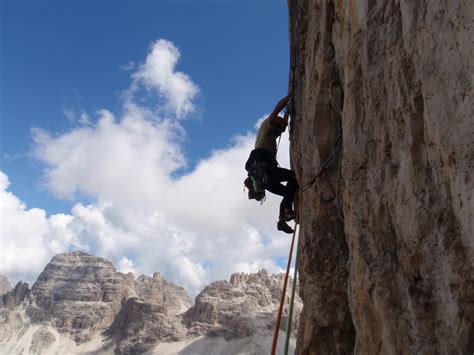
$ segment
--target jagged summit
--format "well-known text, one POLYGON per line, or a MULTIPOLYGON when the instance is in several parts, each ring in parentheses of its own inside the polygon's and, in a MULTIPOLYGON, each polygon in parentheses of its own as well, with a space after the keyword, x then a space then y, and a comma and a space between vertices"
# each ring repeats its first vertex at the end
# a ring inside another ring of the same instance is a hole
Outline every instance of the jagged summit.
MULTIPOLYGON (((81 252, 70 252, 54 256, 44 269, 30 290, 27 284, 21 282, 12 290, 2 297, 0 331, 0 353, 20 354, 26 348, 31 353, 44 353, 55 351, 74 354, 83 351, 95 351, 127 353, 142 353, 153 350, 159 343, 172 342, 188 347, 197 338, 202 347, 202 337, 213 336, 223 340, 219 349, 226 349, 224 338, 230 341, 237 339, 249 349, 266 349, 274 323, 273 319, 278 305, 282 274, 270 274, 265 270, 249 274, 238 273, 231 276, 230 281, 217 281, 210 284, 197 296, 195 305, 184 288, 168 281, 157 271, 152 276, 141 275, 135 279, 132 273, 124 274, 117 271, 111 262, 106 259, 81 252)), ((302 305, 298 298, 295 313, 298 318, 302 305)), ((210 340, 209 346, 218 346, 210 340)))
POLYGON ((3 295, 8 292, 12 289, 12 287, 8 279, 5 275, 0 274, 0 296, 3 295))
POLYGON ((85 252, 78 250, 74 250, 76 251, 73 251, 57 254, 51 259, 50 263, 57 262, 65 261, 69 263, 72 262, 77 261, 75 262, 82 261, 93 260, 95 261, 100 260, 104 262, 112 264, 110 261, 104 258, 97 256, 89 254, 85 252))
MULTIPOLYGON (((239 338, 252 335, 258 330, 264 330, 270 335, 274 327, 274 313, 279 304, 283 278, 283 274, 270 274, 263 269, 255 273, 236 273, 230 276, 230 281, 216 281, 207 286, 195 299, 195 304, 184 315, 184 320, 192 333, 207 333, 213 335, 221 335, 228 339, 239 338)), ((302 306, 299 296, 296 301, 295 312, 295 318, 297 322, 302 306)), ((291 296, 288 289, 287 297, 291 296)), ((286 324, 287 318, 282 322, 286 324)))

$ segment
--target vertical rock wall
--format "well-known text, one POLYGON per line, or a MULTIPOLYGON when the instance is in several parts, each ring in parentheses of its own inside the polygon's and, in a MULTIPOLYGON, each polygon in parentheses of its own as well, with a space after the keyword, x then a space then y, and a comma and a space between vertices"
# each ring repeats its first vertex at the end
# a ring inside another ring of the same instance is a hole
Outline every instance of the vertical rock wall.
POLYGON ((319 353, 474 353, 474 290, 473 179, 471 174, 474 170, 474 2, 457 0, 289 0, 291 55, 290 80, 294 95, 292 106, 292 161, 301 185, 300 280, 304 309, 301 318, 298 352, 302 354, 319 353), (338 133, 338 124, 342 127, 341 163, 337 159, 313 184, 309 184, 333 149, 338 133), (338 217, 337 198, 345 221, 338 217))

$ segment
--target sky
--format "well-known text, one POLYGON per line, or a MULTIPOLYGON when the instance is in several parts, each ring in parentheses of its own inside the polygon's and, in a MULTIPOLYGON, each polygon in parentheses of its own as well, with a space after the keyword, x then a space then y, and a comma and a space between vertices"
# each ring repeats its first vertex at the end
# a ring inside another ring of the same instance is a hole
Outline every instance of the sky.
MULTIPOLYGON (((279 198, 269 194, 264 205, 248 200, 243 190, 244 164, 253 145, 259 121, 271 112, 278 100, 287 94, 289 62, 287 4, 284 0, 120 1, 108 0, 18 1, 2 0, 0 4, 0 220, 1 273, 7 275, 13 284, 20 279, 33 282, 55 253, 78 250, 110 259, 119 271, 149 274, 159 270, 169 280, 185 286, 192 295, 211 281, 228 278, 234 272, 254 272, 263 267, 273 272, 282 270, 289 249, 290 237, 276 230, 279 198)), ((288 135, 283 135, 278 156, 281 166, 288 166, 288 135)))

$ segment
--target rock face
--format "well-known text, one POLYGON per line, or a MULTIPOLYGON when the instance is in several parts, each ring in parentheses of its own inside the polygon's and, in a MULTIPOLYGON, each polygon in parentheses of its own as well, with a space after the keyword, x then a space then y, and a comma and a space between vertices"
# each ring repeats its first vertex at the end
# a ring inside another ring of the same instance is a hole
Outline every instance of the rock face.
POLYGON ((168 314, 176 315, 182 313, 191 307, 193 303, 192 299, 189 296, 184 288, 176 285, 167 281, 160 273, 156 272, 152 277, 142 275, 135 281, 135 287, 138 298, 145 301, 162 306, 168 314))
POLYGON ((474 3, 469 1, 371 0, 350 1, 338 0, 289 0, 291 56, 292 114, 292 162, 301 185, 300 284, 304 307, 301 317, 298 350, 300 354, 321 353, 474 353, 474 255, 473 212, 474 126, 473 122, 474 102, 473 84, 474 60, 474 3), (330 154, 334 152, 334 162, 313 184, 309 185, 330 154), (342 135, 342 151, 333 150, 340 128, 342 135))
POLYGON ((2 301, 0 304, 4 306, 5 308, 12 309, 19 305, 25 298, 26 296, 29 292, 29 288, 28 284, 21 281, 15 286, 15 288, 14 289, 4 295, 0 297, 2 301))
POLYGON ((183 318, 176 314, 170 314, 164 306, 140 301, 136 298, 129 298, 106 333, 110 337, 114 340, 117 345, 114 351, 124 354, 130 354, 145 353, 154 347, 157 343, 164 342, 175 342, 184 339, 186 335, 186 329, 181 321, 183 318))
POLYGON ((116 345, 115 350, 122 354, 131 353, 129 354, 143 353, 153 348, 159 342, 174 342, 184 339, 187 332, 182 322, 182 313, 192 306, 192 300, 183 287, 172 284, 163 278, 160 273, 156 273, 151 277, 141 275, 135 282, 137 297, 129 298, 123 306, 112 324, 106 331, 106 335, 112 338, 116 345))
MULTIPOLYGON (((233 274, 229 282, 221 281, 215 282, 205 288, 197 298, 195 306, 185 289, 166 280, 157 272, 151 277, 142 275, 135 279, 132 273, 126 275, 116 271, 111 262, 105 259, 79 252, 56 255, 40 275, 30 291, 28 284, 19 282, 15 288, 2 297, 3 303, 0 307, 0 353, 16 354, 81 353, 125 354, 150 353, 163 353, 161 345, 171 343, 171 353, 182 349, 186 354, 214 350, 235 355, 241 352, 268 353, 274 326, 274 320, 279 301, 283 275, 270 275, 264 270, 254 274, 233 274)), ((302 305, 297 296, 293 318, 297 324, 302 305)), ((283 330, 287 322, 287 316, 283 321, 283 330)), ((295 349, 293 341, 289 349, 295 349)), ((293 333, 298 328, 294 324, 293 333)))
MULTIPOLYGON (((269 275, 265 269, 253 274, 243 274, 239 273, 231 275, 230 282, 224 281, 213 282, 208 286, 196 297, 195 305, 185 313, 184 320, 191 334, 205 334, 213 336, 224 336, 227 340, 245 337, 252 335, 257 331, 267 330, 267 332, 272 333, 275 325, 275 311, 279 306, 283 274, 275 274, 269 275)), ((296 296, 293 317, 297 325, 302 306, 300 298, 296 296)), ((286 329, 288 309, 284 308, 283 327, 286 329)), ((286 303, 288 306, 291 295, 288 288, 286 303)))
POLYGON ((81 342, 89 340, 92 334, 110 325, 124 302, 131 296, 135 295, 133 274, 127 275, 117 272, 109 260, 78 252, 56 255, 40 275, 30 291, 38 307, 31 307, 30 312, 34 321, 44 322, 49 320, 60 332, 67 332, 74 336, 76 341, 81 342))
POLYGON ((0 274, 0 296, 5 294, 8 292, 12 289, 11 285, 7 277, 3 275, 0 274))
POLYGON ((36 330, 33 334, 31 344, 29 351, 30 354, 42 354, 54 343, 56 339, 53 333, 46 328, 48 327, 43 326, 36 330))

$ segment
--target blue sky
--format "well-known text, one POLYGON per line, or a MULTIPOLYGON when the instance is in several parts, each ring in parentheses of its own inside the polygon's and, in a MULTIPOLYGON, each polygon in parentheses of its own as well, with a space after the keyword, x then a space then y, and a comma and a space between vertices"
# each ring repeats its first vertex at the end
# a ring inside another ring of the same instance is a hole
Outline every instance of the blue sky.
POLYGON ((115 111, 119 110, 119 94, 128 87, 129 72, 121 70, 121 66, 142 61, 151 42, 159 38, 169 39, 181 50, 182 58, 178 65, 179 70, 189 74, 201 90, 196 114, 185 125, 188 135, 185 148, 191 165, 214 149, 225 146, 233 135, 252 128, 256 117, 268 111, 287 89, 288 65, 287 6, 285 1, 274 0, 240 1, 204 1, 3 1, 1 10, 2 36, 1 74, 2 168, 13 182, 10 188, 28 204, 45 207, 50 213, 59 212, 63 205, 53 200, 37 186, 42 167, 27 157, 31 144, 30 127, 41 127, 55 132, 67 129, 69 124, 63 110, 83 110, 89 113, 105 108, 115 111))
MULTIPOLYGON (((1 39, 0 68, 1 169, 10 182, 6 190, 15 201, 24 204, 21 216, 36 208, 44 213, 43 219, 57 227, 51 216, 64 215, 63 228, 70 220, 84 218, 83 211, 100 211, 100 219, 116 233, 140 238, 139 232, 124 226, 128 209, 116 207, 123 201, 105 186, 113 174, 97 174, 96 180, 104 179, 103 185, 96 186, 90 181, 48 177, 46 172, 54 171, 60 175, 59 168, 84 170, 84 166, 70 166, 71 162, 55 160, 65 141, 87 148, 91 141, 98 147, 104 147, 104 142, 86 137, 104 137, 112 131, 122 130, 120 137, 129 137, 127 125, 120 125, 127 113, 124 96, 137 81, 140 87, 133 94, 133 102, 140 106, 154 109, 164 105, 163 87, 157 88, 133 79, 152 52, 153 45, 169 43, 165 47, 180 54, 174 70, 186 76, 200 92, 190 98, 193 108, 185 119, 174 117, 174 127, 185 133, 185 138, 163 138, 169 145, 166 149, 183 157, 187 163, 180 163, 163 178, 163 185, 178 178, 184 187, 187 181, 201 173, 208 178, 216 172, 213 164, 245 147, 252 141, 257 120, 272 110, 276 102, 287 93, 289 62, 287 4, 284 0, 222 1, 45 1, 1 1, 0 6, 1 39), (98 121, 106 122, 105 113, 99 110, 106 110, 115 116, 116 124, 99 126, 98 121), (86 127, 79 124, 81 114, 90 121, 86 127)), ((278 252, 284 251, 286 241, 275 241, 268 234, 269 225, 256 226, 248 217, 244 228, 222 229, 215 237, 217 241, 246 229, 250 241, 257 232, 263 245, 278 243, 278 252)), ((147 259, 135 248, 122 263, 145 272, 151 267, 173 268, 171 264, 155 265, 139 261, 147 259)), ((77 233, 78 245, 84 245, 88 251, 121 260, 119 250, 99 248, 95 243, 86 244, 77 233)), ((204 269, 202 274, 211 279, 215 276, 208 266, 219 263, 200 255, 193 258, 186 254, 192 262, 204 269)), ((276 213, 277 201, 258 209, 263 219, 276 213)), ((153 216, 161 215, 168 221, 174 213, 156 205, 153 216)), ((240 157, 231 168, 240 178, 244 173, 240 157)), ((256 263, 250 269, 262 266, 269 260, 276 260, 283 255, 266 255, 260 264, 256 263)), ((117 167, 127 161, 117 153, 109 158, 117 167)), ((65 227, 71 234, 90 228, 76 222, 76 227, 65 227)), ((200 228, 173 222, 174 228, 190 231, 200 228)), ((162 116, 148 127, 161 138, 156 122, 163 120, 162 116)), ((228 208, 240 211, 245 206, 239 201, 228 208)), ((186 196, 197 194, 198 186, 192 187, 186 196)), ((5 227, 3 241, 12 239, 5 227)), ((139 190, 130 190, 129 196, 140 196, 139 190)), ((47 256, 59 248, 49 248, 43 253, 47 256)), ((156 186, 156 196, 167 194, 156 186)), ((126 158, 136 153, 124 152, 126 158)), ((48 236, 37 242, 43 245, 48 236)), ((206 201, 199 201, 204 210, 206 201)), ((6 273, 16 274, 7 268, 6 273)))

